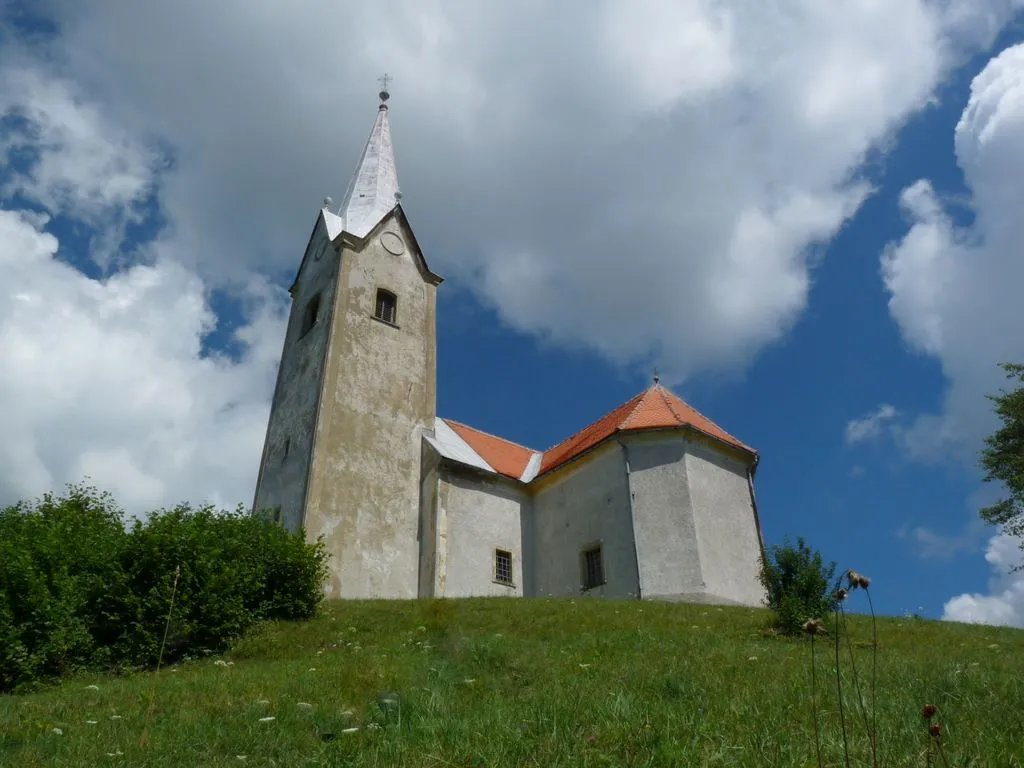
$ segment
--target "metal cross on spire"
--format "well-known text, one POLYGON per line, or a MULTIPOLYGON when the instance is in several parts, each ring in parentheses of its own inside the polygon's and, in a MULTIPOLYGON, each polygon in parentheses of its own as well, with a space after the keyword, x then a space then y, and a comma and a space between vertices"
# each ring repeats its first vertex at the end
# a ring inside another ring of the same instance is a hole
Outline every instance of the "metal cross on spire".
POLYGON ((381 82, 382 89, 379 93, 379 97, 381 101, 382 106, 386 103, 390 95, 388 91, 388 83, 392 78, 385 72, 382 77, 378 78, 378 82, 381 82))
POLYGON ((657 385, 660 381, 660 377, 658 369, 655 365, 652 369, 653 384, 657 385))

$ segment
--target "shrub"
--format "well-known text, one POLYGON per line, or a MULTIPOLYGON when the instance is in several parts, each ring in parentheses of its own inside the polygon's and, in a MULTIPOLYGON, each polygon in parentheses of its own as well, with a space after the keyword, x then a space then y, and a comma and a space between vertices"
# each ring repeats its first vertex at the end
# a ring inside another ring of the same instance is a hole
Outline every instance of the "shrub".
POLYGON ((266 619, 304 619, 313 615, 321 601, 327 556, 321 543, 307 543, 303 532, 291 533, 274 523, 238 510, 232 513, 184 505, 154 512, 126 531, 124 515, 109 495, 78 484, 59 497, 48 494, 34 504, 20 503, 0 510, 0 692, 41 680, 59 678, 79 670, 147 666, 155 663, 163 640, 175 570, 181 567, 164 658, 220 650, 257 622, 266 619))
POLYGON ((786 540, 783 544, 770 547, 770 552, 761 562, 760 579, 768 595, 767 604, 774 614, 773 623, 778 630, 786 634, 795 634, 799 632, 804 621, 811 618, 819 618, 834 609, 835 603, 831 588, 836 566, 834 561, 825 567, 821 554, 807 546, 804 539, 799 537, 795 548, 786 540))
POLYGON ((62 676, 83 668, 104 664, 110 660, 108 642, 118 623, 116 605, 125 585, 119 563, 125 542, 121 513, 109 496, 86 486, 72 486, 61 499, 46 493, 33 507, 22 503, 0 510, 0 691, 30 679, 62 676))
POLYGON ((208 505, 194 510, 185 505, 152 513, 145 523, 137 521, 129 535, 127 575, 135 602, 134 613, 138 624, 132 656, 148 664, 156 662, 176 566, 181 568, 164 656, 170 660, 187 653, 211 652, 222 649, 227 641, 237 637, 256 622, 268 619, 305 619, 314 615, 323 594, 322 587, 326 572, 326 555, 322 543, 307 544, 302 535, 291 534, 279 525, 238 509, 234 513, 218 511, 208 505), (161 631, 155 633, 145 629, 156 627, 161 631))

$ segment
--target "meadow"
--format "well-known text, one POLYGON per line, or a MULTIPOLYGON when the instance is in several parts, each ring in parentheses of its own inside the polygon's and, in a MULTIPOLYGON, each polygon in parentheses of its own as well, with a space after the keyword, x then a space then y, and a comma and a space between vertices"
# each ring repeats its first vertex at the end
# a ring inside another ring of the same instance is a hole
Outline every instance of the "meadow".
MULTIPOLYGON (((122 676, 85 674, 30 694, 0 696, 0 765, 7 766, 657 766, 818 766, 812 717, 809 637, 785 638, 771 633, 767 610, 641 601, 482 598, 458 600, 327 602, 313 620, 264 624, 234 643, 228 652, 122 676)), ((937 706, 945 758, 956 766, 1021 766, 1024 754, 1024 631, 930 621, 911 617, 878 619, 876 714, 879 765, 926 766, 930 739, 921 711, 926 702, 937 706)), ((817 640, 815 680, 823 765, 845 765, 836 695, 834 651, 831 634, 817 640)), ((844 644, 840 664, 851 765, 870 765, 870 751, 853 684, 849 652, 844 644)), ((866 707, 870 710, 871 619, 849 614, 849 630, 866 707)))

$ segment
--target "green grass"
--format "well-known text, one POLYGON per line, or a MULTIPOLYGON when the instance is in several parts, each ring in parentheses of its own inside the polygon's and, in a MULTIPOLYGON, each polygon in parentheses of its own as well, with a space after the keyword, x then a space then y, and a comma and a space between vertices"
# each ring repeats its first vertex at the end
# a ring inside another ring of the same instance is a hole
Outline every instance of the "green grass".
MULTIPOLYGON (((690 766, 817 765, 809 699, 809 642, 766 635, 766 611, 650 602, 492 599, 329 603, 313 622, 270 625, 244 639, 220 659, 206 658, 127 677, 83 676, 34 694, 0 697, 0 766, 518 766, 690 766)), ((924 765, 928 738, 919 710, 926 701, 938 706, 946 752, 953 766, 1020 766, 1024 750, 1024 632, 908 619, 879 619, 878 736, 883 766, 924 765)), ((824 764, 842 765, 831 635, 816 644, 824 764)), ((844 646, 842 666, 852 765, 870 765, 866 736, 854 699, 848 653, 844 646)), ((863 680, 870 667, 870 619, 852 615, 849 624, 863 680)))

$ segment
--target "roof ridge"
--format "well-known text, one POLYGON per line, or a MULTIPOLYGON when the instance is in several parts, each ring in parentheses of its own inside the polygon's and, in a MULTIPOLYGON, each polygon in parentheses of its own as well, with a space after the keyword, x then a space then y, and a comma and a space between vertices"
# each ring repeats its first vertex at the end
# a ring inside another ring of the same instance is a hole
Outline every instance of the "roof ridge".
POLYGON ((653 385, 635 396, 640 398, 636 405, 631 409, 629 413, 618 426, 617 429, 622 430, 627 430, 631 421, 636 417, 638 413, 643 407, 650 396, 652 391, 657 385, 653 385))
POLYGON ((680 422, 682 426, 686 426, 704 434, 715 436, 701 428, 688 419, 679 415, 672 406, 670 395, 691 410, 696 415, 704 419, 712 426, 719 431, 726 437, 738 444, 749 450, 754 450, 723 428, 723 427, 675 393, 663 387, 659 384, 658 386, 662 391, 663 400, 670 411, 680 422))
MULTIPOLYGON (((673 392, 668 391, 659 384, 654 385, 658 389, 662 400, 670 412, 682 426, 688 423, 686 419, 678 413, 673 406, 668 394, 672 394, 677 399, 686 404, 680 397, 673 392)), ((687 404, 696 414, 697 410, 687 404)))
POLYGON ((444 417, 439 417, 450 425, 454 424, 482 435, 490 437, 534 453, 543 453, 527 446, 497 435, 471 426, 456 420, 444 417))
POLYGON ((545 454, 562 445, 570 441, 579 435, 610 416, 616 411, 621 409, 628 405, 635 400, 639 400, 630 410, 628 416, 615 427, 616 431, 622 428, 622 424, 630 418, 636 410, 646 393, 642 392, 633 396, 624 402, 606 412, 599 417, 592 420, 578 430, 543 451, 545 454))

